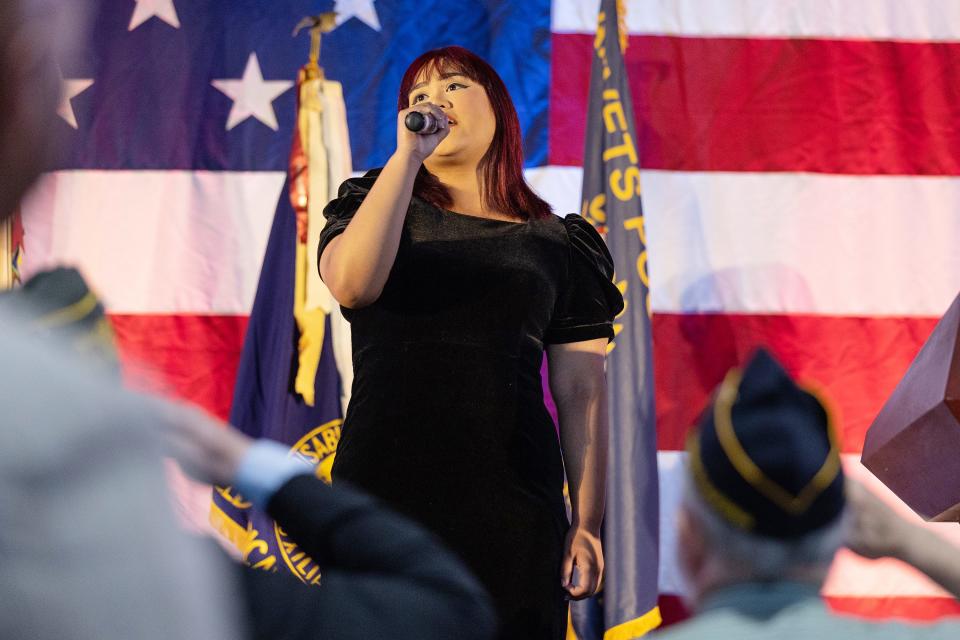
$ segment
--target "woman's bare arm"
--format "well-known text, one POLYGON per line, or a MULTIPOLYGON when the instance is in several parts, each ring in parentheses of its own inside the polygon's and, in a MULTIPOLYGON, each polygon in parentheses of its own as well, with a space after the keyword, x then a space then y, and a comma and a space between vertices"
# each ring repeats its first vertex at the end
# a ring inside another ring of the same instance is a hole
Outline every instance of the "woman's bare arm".
POLYGON ((343 233, 332 240, 325 248, 319 260, 319 268, 321 276, 334 297, 341 305, 350 308, 358 308, 371 304, 380 296, 396 257, 405 215, 411 199, 415 179, 420 166, 449 132, 447 125, 430 135, 417 135, 407 130, 402 121, 410 110, 429 112, 446 124, 446 117, 441 109, 433 105, 422 103, 398 114, 397 149, 385 166, 368 194, 343 233))
POLYGON ((550 386, 558 409, 561 441, 572 509, 572 520, 561 569, 561 582, 573 599, 580 599, 594 594, 599 587, 603 570, 603 558, 600 540, 600 528, 604 512, 608 437, 607 393, 604 366, 607 339, 594 340, 550 346, 548 354, 550 386), (578 574, 576 584, 572 573, 575 566, 578 574))

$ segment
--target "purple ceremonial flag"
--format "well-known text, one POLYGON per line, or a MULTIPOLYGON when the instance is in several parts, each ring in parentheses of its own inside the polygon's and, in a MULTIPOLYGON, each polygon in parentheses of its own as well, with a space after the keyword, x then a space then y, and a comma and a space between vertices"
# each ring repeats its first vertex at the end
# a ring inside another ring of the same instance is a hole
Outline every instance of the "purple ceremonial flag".
MULTIPOLYGON (((294 315, 294 276, 297 235, 296 216, 285 187, 277 208, 243 349, 230 418, 231 424, 252 437, 270 439, 291 446, 291 454, 319 466, 322 475, 332 464, 341 426, 340 381, 333 353, 329 317, 315 383, 315 406, 308 406, 294 390, 294 373, 298 355, 297 342, 299 336, 294 315)), ((239 548, 248 564, 265 569, 288 569, 307 583, 319 579, 319 570, 265 514, 251 507, 230 488, 215 488, 210 520, 215 527, 239 548)))
POLYGON ((584 162, 582 210, 584 217, 606 234, 606 241, 614 259, 617 283, 624 296, 627 308, 615 321, 615 336, 607 362, 610 421, 610 449, 606 507, 603 536, 606 573, 603 592, 596 598, 573 606, 574 625, 581 640, 599 640, 613 632, 618 639, 640 637, 662 621, 657 607, 659 552, 659 507, 651 329, 649 310, 649 282, 635 120, 619 34, 617 0, 602 0, 591 75, 584 162))

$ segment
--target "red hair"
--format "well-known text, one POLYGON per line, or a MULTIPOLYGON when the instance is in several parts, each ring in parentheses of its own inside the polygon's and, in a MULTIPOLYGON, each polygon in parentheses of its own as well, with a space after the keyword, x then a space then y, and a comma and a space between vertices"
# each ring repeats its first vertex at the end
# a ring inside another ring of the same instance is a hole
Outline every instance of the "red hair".
MULTIPOLYGON (((449 46, 426 52, 413 61, 404 74, 399 89, 398 112, 408 108, 410 89, 422 73, 460 73, 484 87, 496 120, 496 129, 490 146, 478 165, 482 201, 487 208, 526 219, 544 218, 552 213, 551 207, 533 192, 524 180, 522 138, 516 110, 503 82, 492 66, 471 51, 459 46, 449 46)), ((441 208, 449 207, 453 201, 445 185, 422 166, 414 186, 415 195, 441 208)))

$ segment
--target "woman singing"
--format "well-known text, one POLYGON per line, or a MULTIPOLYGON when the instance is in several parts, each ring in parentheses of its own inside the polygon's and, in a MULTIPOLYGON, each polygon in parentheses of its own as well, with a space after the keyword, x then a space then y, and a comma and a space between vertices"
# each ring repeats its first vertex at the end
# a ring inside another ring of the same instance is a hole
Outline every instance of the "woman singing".
POLYGON ((400 85, 396 151, 382 169, 345 182, 325 212, 327 222, 318 247, 320 273, 352 326, 355 381, 333 470, 334 482, 350 481, 427 526, 464 559, 493 595, 502 621, 501 639, 559 640, 565 637, 567 598, 584 598, 597 591, 603 568, 599 529, 604 508, 607 426, 604 356, 614 318, 624 304, 612 280, 612 261, 598 233, 577 215, 558 218, 523 180, 520 129, 515 109, 500 77, 485 61, 461 47, 449 47, 422 54, 408 69, 400 85), (550 384, 559 412, 560 440, 543 402, 540 370, 545 348, 548 354, 550 384), (431 135, 412 134, 402 123, 411 110, 434 116, 441 128, 431 135), (568 522, 563 496, 564 468, 569 484, 573 520, 568 522))

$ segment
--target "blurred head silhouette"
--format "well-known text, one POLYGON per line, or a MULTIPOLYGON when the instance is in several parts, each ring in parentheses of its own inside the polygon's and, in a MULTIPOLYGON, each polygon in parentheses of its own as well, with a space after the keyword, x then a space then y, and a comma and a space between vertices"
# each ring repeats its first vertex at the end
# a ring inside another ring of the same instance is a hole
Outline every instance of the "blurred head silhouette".
POLYGON ((819 397, 800 387, 768 351, 759 350, 742 369, 730 370, 688 441, 689 480, 678 522, 680 561, 691 586, 693 605, 712 592, 737 583, 788 581, 821 584, 844 535, 845 512, 844 479, 836 436, 828 410, 819 397))
POLYGON ((80 48, 89 7, 85 0, 3 0, 0 4, 0 220, 14 213, 24 194, 47 166, 56 152, 55 120, 61 97, 61 76, 57 62, 73 54, 80 48))

